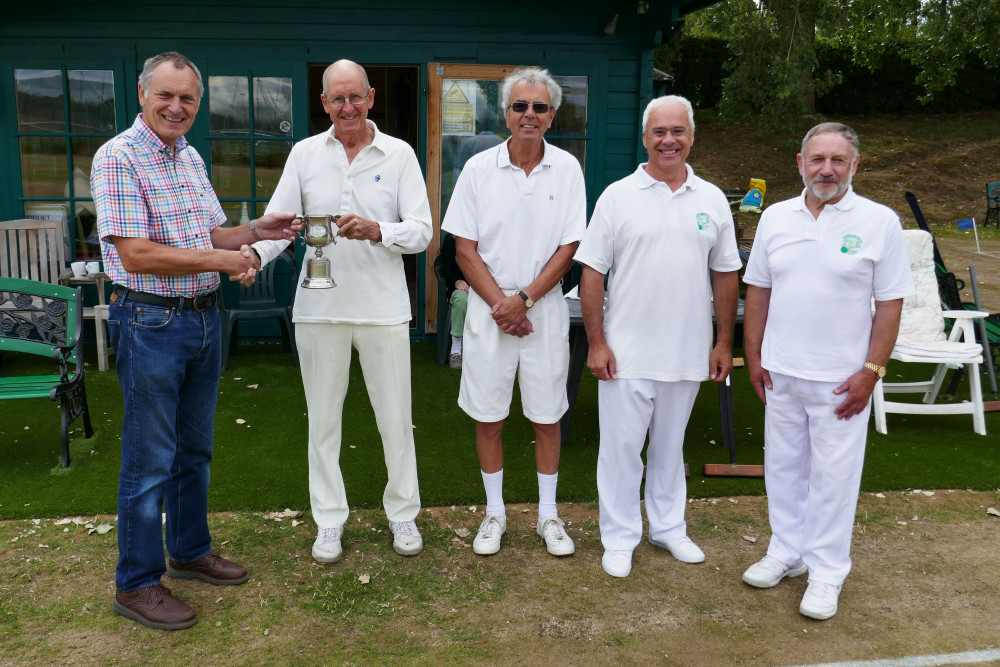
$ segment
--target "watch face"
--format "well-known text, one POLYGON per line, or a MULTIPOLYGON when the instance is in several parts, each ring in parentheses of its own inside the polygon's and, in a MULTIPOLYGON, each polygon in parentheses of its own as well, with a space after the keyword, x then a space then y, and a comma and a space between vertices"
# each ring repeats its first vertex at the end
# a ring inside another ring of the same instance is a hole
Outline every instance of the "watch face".
POLYGON ((880 367, 878 371, 878 374, 879 378, 884 378, 886 374, 886 368, 884 367, 880 367))

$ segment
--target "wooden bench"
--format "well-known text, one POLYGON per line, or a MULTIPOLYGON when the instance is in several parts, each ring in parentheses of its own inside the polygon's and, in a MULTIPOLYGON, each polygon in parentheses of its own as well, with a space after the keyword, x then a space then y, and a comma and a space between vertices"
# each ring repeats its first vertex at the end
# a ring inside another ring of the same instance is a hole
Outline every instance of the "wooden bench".
POLYGON ((82 415, 87 439, 93 435, 84 382, 84 366, 78 349, 82 327, 82 288, 73 288, 17 278, 0 277, 0 352, 25 353, 51 358, 59 373, 48 375, 0 377, 0 400, 42 398, 61 402, 61 464, 64 469, 69 466, 69 427, 76 419, 82 415))

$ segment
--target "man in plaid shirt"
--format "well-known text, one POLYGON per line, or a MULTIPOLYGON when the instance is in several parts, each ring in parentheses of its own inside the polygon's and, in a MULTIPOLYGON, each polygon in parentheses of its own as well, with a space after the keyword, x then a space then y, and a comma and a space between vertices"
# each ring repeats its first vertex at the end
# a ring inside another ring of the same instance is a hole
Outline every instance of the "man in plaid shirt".
POLYGON ((105 267, 114 284, 108 324, 124 399, 121 466, 118 496, 118 557, 114 611, 151 628, 182 629, 196 624, 197 614, 159 582, 163 574, 221 585, 242 584, 249 578, 245 567, 224 559, 212 547, 207 521, 207 494, 221 354, 220 316, 216 306, 221 271, 245 285, 252 284, 260 263, 247 244, 260 239, 291 239, 301 226, 292 213, 274 213, 237 228, 220 227, 227 220, 208 180, 202 159, 183 137, 195 119, 204 90, 199 70, 180 53, 164 53, 147 60, 139 78, 138 97, 143 110, 132 127, 103 145, 94 157, 91 179, 105 267), (165 506, 168 562, 164 562, 161 514, 165 506))

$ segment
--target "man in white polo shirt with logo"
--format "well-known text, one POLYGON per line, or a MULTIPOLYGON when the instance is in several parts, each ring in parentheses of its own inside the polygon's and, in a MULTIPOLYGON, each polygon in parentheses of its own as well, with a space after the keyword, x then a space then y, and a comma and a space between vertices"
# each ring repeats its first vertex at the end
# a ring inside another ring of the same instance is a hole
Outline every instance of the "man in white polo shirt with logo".
POLYGON ((686 485, 682 454, 685 429, 702 380, 724 381, 732 367, 732 341, 738 298, 738 271, 741 266, 728 201, 720 189, 696 176, 686 160, 695 138, 692 105, 680 96, 653 99, 644 111, 642 136, 649 160, 629 176, 609 186, 598 201, 591 222, 574 259, 584 265, 580 285, 581 305, 590 347, 588 366, 599 379, 600 446, 597 472, 604 571, 613 576, 626 577, 631 572, 633 552, 643 533, 639 491, 643 476, 642 451, 648 429, 645 496, 650 542, 685 563, 702 563, 705 554, 687 537, 684 516, 686 485), (718 328, 717 343, 712 344, 713 294, 718 328), (605 274, 609 292, 605 310, 605 274))
POLYGON ((488 555, 498 552, 507 522, 502 494, 503 470, 502 430, 509 411, 515 374, 519 382, 523 413, 533 423, 539 490, 539 511, 536 529, 551 554, 564 557, 576 550, 558 515, 555 502, 560 448, 560 418, 567 409, 566 382, 568 370, 568 309, 560 289, 560 280, 572 265, 572 257, 586 226, 586 203, 583 175, 578 161, 570 154, 545 142, 542 135, 551 126, 561 99, 561 88, 544 69, 526 68, 513 72, 502 84, 502 105, 511 135, 507 141, 469 158, 459 178, 442 227, 456 237, 457 260, 471 288, 464 332, 464 351, 459 406, 476 421, 476 443, 487 499, 486 516, 473 543, 475 554, 488 555))
POLYGON ((885 366, 896 339, 903 298, 915 292, 899 219, 891 209, 857 195, 850 186, 859 162, 858 137, 852 129, 840 123, 822 123, 807 132, 796 160, 805 188, 801 196, 770 206, 761 217, 744 280, 748 286, 745 317, 745 350, 751 383, 765 405, 765 478, 772 535, 765 557, 745 571, 743 581, 758 588, 772 588, 784 578, 808 573, 808 586, 799 608, 801 615, 822 620, 836 614, 840 589, 851 567, 850 547, 865 450, 871 393, 885 366))

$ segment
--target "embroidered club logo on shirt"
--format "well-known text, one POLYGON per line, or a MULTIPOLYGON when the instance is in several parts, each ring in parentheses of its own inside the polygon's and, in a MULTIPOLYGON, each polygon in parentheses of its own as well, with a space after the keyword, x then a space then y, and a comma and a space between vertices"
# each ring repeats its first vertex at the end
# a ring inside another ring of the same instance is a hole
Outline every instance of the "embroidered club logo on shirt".
POLYGON ((377 174, 374 179, 376 183, 380 182, 381 178, 380 174, 377 174))
POLYGON ((708 213, 700 213, 696 215, 696 220, 699 230, 703 230, 707 229, 710 225, 711 219, 708 213))
POLYGON ((857 253, 860 248, 862 243, 862 239, 856 235, 848 234, 843 237, 840 250, 843 253, 852 255, 857 253))

